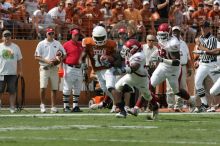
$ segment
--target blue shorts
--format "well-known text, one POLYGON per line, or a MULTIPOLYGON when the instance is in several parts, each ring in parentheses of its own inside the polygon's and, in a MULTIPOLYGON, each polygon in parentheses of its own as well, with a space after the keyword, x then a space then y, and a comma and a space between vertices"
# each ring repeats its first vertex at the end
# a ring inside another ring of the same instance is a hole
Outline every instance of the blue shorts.
POLYGON ((0 93, 4 93, 5 91, 6 86, 7 84, 7 88, 6 92, 11 93, 9 94, 13 94, 16 93, 17 89, 16 80, 17 82, 17 75, 4 75, 4 80, 2 81, 0 81, 0 93))

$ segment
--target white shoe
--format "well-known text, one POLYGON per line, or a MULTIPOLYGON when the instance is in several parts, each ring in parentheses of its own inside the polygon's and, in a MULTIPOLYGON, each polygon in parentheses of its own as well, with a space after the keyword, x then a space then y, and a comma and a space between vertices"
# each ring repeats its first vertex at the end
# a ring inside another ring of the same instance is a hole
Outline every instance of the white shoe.
POLYGON ((46 113, 46 109, 44 104, 40 104, 40 112, 42 113, 46 113))
POLYGON ((92 104, 89 108, 93 110, 99 109, 103 107, 103 102, 98 103, 100 104, 92 104))
POLYGON ((111 110, 110 113, 116 113, 116 105, 113 105, 111 110))
POLYGON ((206 111, 208 112, 216 112, 215 107, 212 106, 211 108, 206 111))
POLYGON ((16 112, 15 108, 10 108, 9 110, 11 114, 15 113, 16 112))
POLYGON ((56 107, 52 107, 51 109, 51 113, 58 113, 58 109, 56 107))

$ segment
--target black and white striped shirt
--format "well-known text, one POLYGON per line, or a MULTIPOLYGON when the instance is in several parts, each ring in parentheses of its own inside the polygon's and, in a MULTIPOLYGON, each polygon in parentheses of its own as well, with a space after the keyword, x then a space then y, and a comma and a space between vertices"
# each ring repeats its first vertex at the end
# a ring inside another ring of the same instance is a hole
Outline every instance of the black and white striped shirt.
MULTIPOLYGON (((208 37, 204 37, 204 36, 199 37, 199 39, 202 45, 210 50, 212 50, 217 48, 217 38, 212 35, 211 33, 208 37)), ((201 62, 204 62, 217 61, 217 57, 216 55, 212 55, 202 54, 199 58, 201 62)))

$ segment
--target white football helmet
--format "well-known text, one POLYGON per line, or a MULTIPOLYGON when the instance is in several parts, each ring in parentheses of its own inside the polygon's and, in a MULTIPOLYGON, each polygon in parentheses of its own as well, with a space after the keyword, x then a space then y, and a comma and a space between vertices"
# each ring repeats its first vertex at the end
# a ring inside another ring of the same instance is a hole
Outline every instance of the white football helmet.
POLYGON ((96 45, 101 46, 105 44, 107 39, 107 33, 104 27, 100 26, 96 26, 93 30, 92 35, 92 37, 94 41, 96 44, 96 45))

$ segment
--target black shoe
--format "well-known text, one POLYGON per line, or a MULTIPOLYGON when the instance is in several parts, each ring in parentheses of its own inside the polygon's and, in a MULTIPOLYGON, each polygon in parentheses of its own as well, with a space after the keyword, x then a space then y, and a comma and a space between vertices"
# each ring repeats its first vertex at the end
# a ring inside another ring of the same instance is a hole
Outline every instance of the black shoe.
POLYGON ((200 106, 199 108, 198 106, 198 110, 195 112, 199 113, 202 112, 206 112, 209 107, 209 106, 204 104, 203 102, 200 106))
POLYGON ((68 106, 66 106, 63 110, 63 112, 68 113, 72 112, 71 111, 70 107, 68 106))
POLYGON ((115 115, 117 119, 118 118, 126 118, 127 114, 128 113, 124 110, 122 111, 121 111, 115 115))
POLYGON ((73 108, 71 112, 82 112, 82 110, 79 110, 81 109, 77 106, 73 108))

